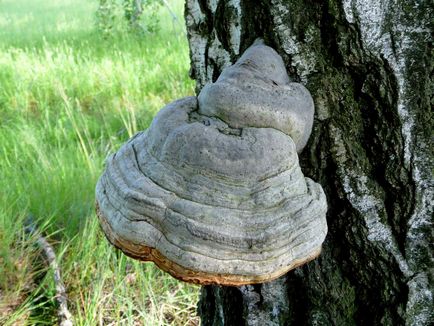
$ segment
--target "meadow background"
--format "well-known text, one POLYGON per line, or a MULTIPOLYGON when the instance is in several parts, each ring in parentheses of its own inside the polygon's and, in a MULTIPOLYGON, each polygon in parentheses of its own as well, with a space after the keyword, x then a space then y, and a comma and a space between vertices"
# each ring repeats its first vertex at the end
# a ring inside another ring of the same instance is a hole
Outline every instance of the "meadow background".
POLYGON ((199 288, 178 282, 149 264, 139 263, 122 255, 107 242, 100 230, 94 210, 94 190, 96 182, 103 169, 104 159, 137 131, 147 128, 156 112, 172 100, 193 94, 194 84, 188 77, 189 64, 187 43, 182 18, 183 0, 168 1, 179 18, 179 22, 174 22, 167 9, 162 6, 157 14, 160 20, 158 31, 153 33, 124 33, 102 34, 95 23, 95 14, 98 4, 98 0, 0 0, 0 325, 52 325, 56 323, 56 310, 54 281, 35 244, 35 235, 29 238, 24 232, 23 222, 29 214, 33 214, 40 229, 56 250, 69 298, 69 307, 76 325, 199 325, 195 309, 199 288))

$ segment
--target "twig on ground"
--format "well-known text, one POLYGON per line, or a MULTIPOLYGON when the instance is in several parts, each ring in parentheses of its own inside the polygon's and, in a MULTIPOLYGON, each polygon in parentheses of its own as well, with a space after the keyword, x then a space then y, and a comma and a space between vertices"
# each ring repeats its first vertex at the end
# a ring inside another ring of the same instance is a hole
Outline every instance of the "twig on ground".
MULTIPOLYGON (((53 247, 49 244, 47 240, 41 235, 37 235, 36 244, 41 248, 50 268, 52 269, 56 290, 56 294, 55 298, 58 304, 58 310, 57 314, 59 319, 59 326, 73 326, 72 316, 68 309, 67 302, 67 296, 65 287, 61 277, 60 267, 59 267, 53 247)), ((28 234, 35 234, 37 230, 37 227, 32 216, 30 214, 26 220, 25 227, 25 232, 28 234)))

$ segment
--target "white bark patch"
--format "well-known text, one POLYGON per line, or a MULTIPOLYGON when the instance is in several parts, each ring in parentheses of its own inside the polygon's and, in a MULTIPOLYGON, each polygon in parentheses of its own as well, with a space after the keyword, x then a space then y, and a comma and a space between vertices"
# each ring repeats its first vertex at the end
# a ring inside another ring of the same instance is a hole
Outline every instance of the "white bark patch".
POLYGON ((383 47, 383 43, 381 40, 383 33, 384 35, 383 29, 386 16, 386 11, 389 6, 389 0, 353 0, 348 4, 349 1, 344 1, 348 3, 343 7, 346 8, 347 20, 354 20, 355 16, 357 21, 358 19, 364 45, 366 46, 371 50, 380 51, 383 47), (353 10, 349 10, 350 7, 353 10))
POLYGON ((229 25, 230 41, 231 47, 236 55, 238 55, 240 50, 241 34, 241 15, 242 13, 240 4, 240 0, 228 0, 228 6, 232 7, 234 11, 232 17, 230 27, 229 25))
MULTIPOLYGON (((273 17, 274 26, 284 50, 291 58, 291 65, 295 67, 299 76, 304 83, 306 83, 308 75, 316 71, 316 65, 317 59, 313 52, 309 50, 307 46, 297 41, 296 37, 290 27, 285 23, 283 19, 291 15, 291 14, 282 0, 272 0, 272 6, 270 7, 271 17, 273 17)), ((312 30, 308 30, 306 33, 307 43, 313 32, 312 30)))
POLYGON ((196 78, 199 85, 203 85, 206 80, 206 72, 204 59, 206 55, 207 39, 200 34, 201 33, 195 32, 199 29, 191 27, 199 24, 204 22, 206 16, 203 14, 197 1, 192 0, 188 0, 186 6, 187 4, 187 11, 188 13, 185 18, 186 22, 187 30, 190 31, 189 38, 190 48, 191 54, 190 54, 192 65, 196 72, 196 78))
MULTIPOLYGON (((412 175, 415 186, 415 197, 417 201, 412 215, 408 222, 408 229, 406 241, 406 258, 410 268, 417 272, 418 266, 417 258, 420 247, 429 246, 426 232, 422 230, 432 227, 432 216, 434 201, 433 181, 429 176, 432 167, 428 167, 430 159, 424 153, 424 144, 419 140, 415 146, 416 141, 414 136, 415 118, 409 99, 415 86, 409 80, 410 66, 409 55, 413 49, 418 47, 421 39, 430 40, 430 29, 423 25, 423 21, 414 21, 407 23, 405 17, 397 10, 395 1, 387 0, 344 0, 344 8, 346 19, 350 22, 358 21, 361 32, 361 37, 364 47, 373 54, 384 57, 391 68, 396 78, 398 95, 397 110, 402 123, 401 133, 404 140, 404 162, 407 168, 412 170, 412 175), (395 39, 392 43, 392 34, 395 39)), ((410 325, 421 325, 428 322, 431 314, 424 311, 417 312, 413 307, 420 306, 432 306, 432 292, 426 282, 418 284, 419 280, 415 277, 409 284, 409 298, 407 306, 408 317, 406 322, 410 325), (425 304, 418 304, 424 300, 425 304)), ((415 6, 414 10, 418 10, 415 6)))
POLYGON ((217 7, 219 3, 219 0, 209 0, 208 3, 210 9, 213 14, 216 12, 217 7))
MULTIPOLYGON (((223 46, 219 40, 214 33, 214 39, 212 40, 208 50, 208 60, 211 60, 215 62, 221 71, 225 68, 231 65, 230 56, 229 52, 225 50, 223 46)), ((214 72, 214 65, 208 65, 204 71, 206 71, 206 78, 207 82, 211 82, 214 72)))
POLYGON ((368 231, 367 239, 383 248, 388 252, 392 254, 398 264, 401 271, 407 278, 413 274, 399 249, 397 243, 389 226, 381 221, 380 215, 386 215, 383 201, 375 196, 369 188, 367 183, 368 179, 365 175, 359 175, 344 168, 347 157, 346 151, 342 134, 340 130, 332 126, 330 130, 333 135, 334 142, 333 150, 334 154, 340 163, 339 173, 343 179, 343 187, 350 202, 354 208, 358 210, 363 217, 368 231))
POLYGON ((408 321, 406 325, 412 326, 427 325, 427 321, 429 321, 432 316, 432 311, 429 307, 434 307, 434 300, 432 292, 428 290, 430 286, 428 278, 426 273, 421 273, 412 278, 408 283, 409 291, 409 299, 407 305, 407 313, 412 316, 413 316, 412 320, 408 321))
POLYGON ((413 214, 408 223, 409 228, 408 237, 412 238, 417 240, 418 235, 414 231, 422 227, 432 227, 433 223, 432 215, 434 202, 433 188, 432 182, 425 182, 420 175, 420 171, 416 165, 414 172, 415 180, 417 180, 418 184, 422 184, 426 189, 426 196, 421 197, 420 209, 413 214))
POLYGON ((384 249, 393 255, 401 271, 406 277, 410 277, 412 274, 407 263, 399 249, 396 241, 389 226, 381 221, 380 214, 385 212, 384 204, 382 200, 374 196, 367 185, 368 178, 363 175, 350 174, 344 176, 344 182, 343 187, 351 203, 360 213, 363 217, 368 231, 367 239, 372 242, 380 244, 384 249))
POLYGON ((340 171, 341 175, 345 175, 345 172, 343 168, 344 163, 347 161, 347 153, 345 147, 341 130, 337 128, 333 125, 330 126, 330 131, 332 135, 332 139, 334 139, 334 145, 332 149, 333 154, 336 156, 336 160, 339 162, 341 167, 339 173, 340 171))
POLYGON ((286 282, 284 278, 280 278, 270 282, 264 283, 260 293, 256 292, 253 286, 249 285, 240 287, 240 291, 242 295, 245 307, 245 312, 247 316, 246 322, 248 326, 256 326, 265 325, 269 326, 280 325, 279 318, 283 310, 289 310, 288 290, 286 282))
POLYGON ((343 0, 343 7, 345 14, 345 16, 346 18, 349 23, 354 23, 353 6, 353 0, 343 0))
POLYGON ((430 33, 427 29, 420 27, 406 26, 400 21, 399 17, 395 17, 393 27, 386 29, 386 21, 389 15, 393 13, 394 1, 386 0, 345 0, 343 2, 346 19, 352 23, 356 20, 359 22, 363 44, 367 50, 375 54, 384 56, 394 72, 398 85, 398 112, 403 123, 402 132, 405 142, 405 161, 408 167, 411 159, 411 149, 410 147, 413 142, 412 130, 414 125, 414 118, 410 113, 405 100, 406 87, 412 88, 413 86, 409 85, 405 77, 406 67, 406 52, 414 46, 411 40, 411 34, 416 33, 430 33), (395 34, 397 44, 393 48, 391 37, 391 33, 395 34))
POLYGON ((221 320, 222 324, 225 325, 225 315, 223 310, 224 304, 222 299, 221 292, 222 288, 221 287, 217 287, 215 291, 216 302, 219 303, 216 305, 218 309, 219 320, 221 320))
POLYGON ((322 121, 326 120, 330 118, 330 114, 328 104, 325 98, 321 95, 315 98, 315 103, 316 111, 318 119, 322 121))

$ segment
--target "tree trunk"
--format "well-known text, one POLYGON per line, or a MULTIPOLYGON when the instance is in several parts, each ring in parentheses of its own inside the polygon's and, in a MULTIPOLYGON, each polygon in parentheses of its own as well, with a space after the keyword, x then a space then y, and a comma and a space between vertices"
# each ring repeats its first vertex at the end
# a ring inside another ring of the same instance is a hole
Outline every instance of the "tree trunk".
POLYGON ((312 93, 316 109, 314 129, 308 145, 299 158, 304 174, 322 185, 327 195, 329 208, 327 216, 329 232, 319 258, 271 283, 237 288, 208 286, 203 288, 198 309, 204 325, 428 325, 434 321, 433 286, 434 281, 432 216, 433 208, 432 150, 433 58, 431 21, 433 16, 432 1, 377 0, 311 1, 289 0, 187 0, 185 12, 191 56, 191 75, 197 82, 197 90, 218 77, 223 68, 234 62, 257 37, 261 37, 283 57, 289 76, 305 85, 312 93))

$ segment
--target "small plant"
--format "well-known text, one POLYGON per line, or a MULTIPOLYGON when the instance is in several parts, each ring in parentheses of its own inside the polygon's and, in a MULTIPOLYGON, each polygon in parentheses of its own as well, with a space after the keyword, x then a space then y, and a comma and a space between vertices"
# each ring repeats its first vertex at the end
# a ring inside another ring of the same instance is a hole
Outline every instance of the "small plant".
POLYGON ((116 33, 132 32, 147 33, 154 33, 158 31, 159 25, 158 11, 162 4, 161 0, 99 0, 99 6, 96 13, 96 21, 98 29, 105 35, 110 35, 116 33))

